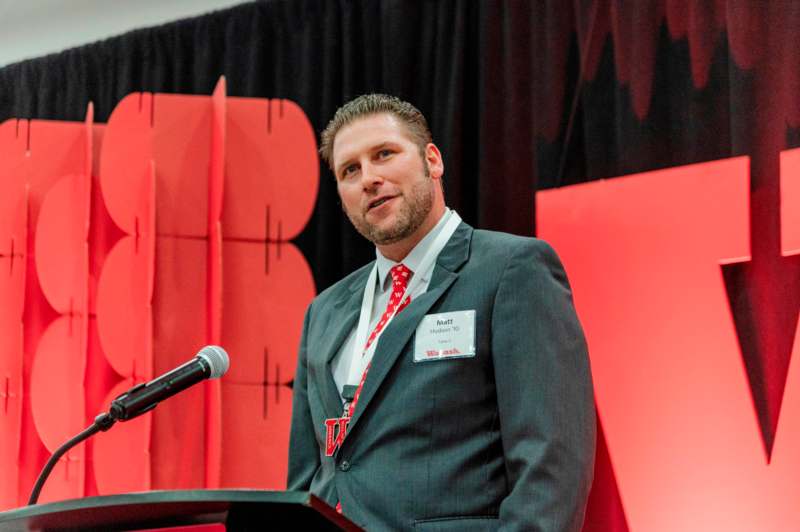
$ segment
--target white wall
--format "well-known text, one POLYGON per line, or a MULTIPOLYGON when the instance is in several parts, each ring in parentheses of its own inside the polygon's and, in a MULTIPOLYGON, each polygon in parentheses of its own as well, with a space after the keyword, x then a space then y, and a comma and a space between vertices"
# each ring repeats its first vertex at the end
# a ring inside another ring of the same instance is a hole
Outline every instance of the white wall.
POLYGON ((246 0, 0 0, 0 67, 15 62, 56 52, 124 33, 130 30, 164 23, 205 13, 242 3, 246 0))

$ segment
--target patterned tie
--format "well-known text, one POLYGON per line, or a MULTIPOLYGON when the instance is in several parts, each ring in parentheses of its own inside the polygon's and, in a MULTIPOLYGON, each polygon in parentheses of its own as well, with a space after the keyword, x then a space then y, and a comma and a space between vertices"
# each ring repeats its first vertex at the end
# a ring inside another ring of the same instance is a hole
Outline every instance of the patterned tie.
MULTIPOLYGON (((399 264, 391 268, 390 272, 393 282, 392 293, 386 308, 375 328, 369 336, 363 351, 362 356, 367 350, 386 324, 393 314, 399 314, 410 302, 410 295, 400 302, 413 272, 403 264, 399 264)), ((345 406, 344 418, 351 419, 357 404, 368 372, 371 366, 371 361, 365 369, 352 401, 349 406, 345 406)), ((341 514, 342 510, 341 502, 337 502, 336 511, 341 514)), ((342 440, 346 434, 347 426, 345 423, 343 429, 342 440)))
MULTIPOLYGON (((393 314, 399 314, 410 302, 410 294, 401 303, 401 301, 413 272, 403 264, 398 264, 391 268, 390 272, 393 282, 392 293, 386 308, 375 328, 369 336, 364 349, 365 353, 393 314)), ((357 403, 367 375, 368 371, 371 366, 371 361, 365 369, 358 387, 355 393, 353 400, 350 404, 346 414, 347 418, 352 418, 357 403)))
POLYGON ((410 301, 410 297, 406 297, 401 305, 400 300, 405 291, 412 273, 404 264, 399 264, 390 269, 390 274, 392 278, 393 284, 392 294, 385 310, 379 321, 367 340, 364 351, 368 349, 374 340, 381 331, 390 317, 394 312, 398 313, 404 309, 410 301))

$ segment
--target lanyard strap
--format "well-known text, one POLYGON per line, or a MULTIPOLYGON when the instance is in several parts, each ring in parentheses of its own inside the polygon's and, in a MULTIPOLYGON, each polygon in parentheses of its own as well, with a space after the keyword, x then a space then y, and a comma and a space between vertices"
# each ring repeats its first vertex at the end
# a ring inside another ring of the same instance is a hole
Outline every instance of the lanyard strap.
MULTIPOLYGON (((381 335, 388 327, 397 312, 392 312, 384 326, 372 342, 368 349, 364 349, 368 336, 377 279, 377 261, 370 272, 365 286, 356 334, 350 364, 347 383, 352 384, 363 381, 363 376, 371 360, 381 335)), ((433 269, 436 259, 461 222, 461 218, 455 211, 451 211, 451 215, 420 262, 417 271, 413 273, 411 281, 407 286, 399 302, 403 302, 407 295, 412 296, 421 284, 423 279, 428 277, 428 271, 433 269)))

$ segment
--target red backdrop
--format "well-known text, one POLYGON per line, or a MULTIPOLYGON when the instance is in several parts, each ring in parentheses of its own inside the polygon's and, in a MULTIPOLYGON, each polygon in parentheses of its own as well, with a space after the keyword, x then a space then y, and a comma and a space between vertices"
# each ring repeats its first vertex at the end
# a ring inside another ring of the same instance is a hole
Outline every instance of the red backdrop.
MULTIPOLYGON (((792 530, 800 520, 798 476, 800 472, 800 341, 796 333, 773 446, 765 445, 727 292, 724 272, 730 265, 750 261, 750 162, 746 156, 550 190, 537 194, 537 221, 540 234, 560 252, 573 287, 577 309, 587 334, 600 423, 605 436, 604 461, 609 460, 612 468, 596 479, 596 486, 616 485, 629 529, 652 531, 700 530, 792 530)), ((800 253, 800 148, 781 153, 781 184, 782 256, 791 258, 800 253)))
POLYGON ((292 382, 302 316, 316 290, 309 266, 291 240, 305 227, 314 206, 319 185, 315 135, 304 112, 291 101, 226 97, 224 79, 211 97, 137 93, 120 100, 106 125, 94 124, 90 105, 85 123, 11 120, 0 125, 0 256, 5 272, 0 277, 0 409, 0 472, 0 508, 24 505, 36 476, 51 452, 82 429, 120 393, 189 359, 203 344, 223 344, 231 355, 231 369, 224 379, 194 388, 162 404, 154 411, 76 447, 59 462, 44 489, 41 501, 147 489, 234 486, 282 488, 285 480, 292 382))

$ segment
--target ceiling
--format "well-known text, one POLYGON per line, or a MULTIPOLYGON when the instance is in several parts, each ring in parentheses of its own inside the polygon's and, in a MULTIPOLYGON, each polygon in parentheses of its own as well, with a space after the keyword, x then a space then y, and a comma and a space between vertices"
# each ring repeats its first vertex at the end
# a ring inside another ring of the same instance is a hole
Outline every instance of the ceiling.
POLYGON ((244 3, 244 0, 34 0, 0 0, 0 67, 23 60, 49 54, 121 34, 134 29, 161 24, 244 3))

